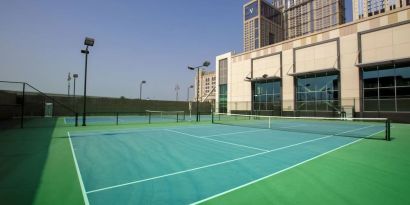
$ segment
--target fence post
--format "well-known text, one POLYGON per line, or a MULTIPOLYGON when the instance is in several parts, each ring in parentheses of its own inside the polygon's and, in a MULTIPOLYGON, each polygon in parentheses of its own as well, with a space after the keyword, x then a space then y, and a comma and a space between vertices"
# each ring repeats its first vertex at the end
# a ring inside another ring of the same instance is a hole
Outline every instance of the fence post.
POLYGON ((22 99, 21 114, 21 128, 25 127, 24 126, 24 120, 25 104, 25 84, 27 83, 23 83, 23 88, 22 99))
POLYGON ((78 114, 76 111, 75 116, 75 127, 79 126, 78 125, 78 114))
POLYGON ((120 124, 119 123, 119 114, 120 113, 116 112, 116 125, 120 124))

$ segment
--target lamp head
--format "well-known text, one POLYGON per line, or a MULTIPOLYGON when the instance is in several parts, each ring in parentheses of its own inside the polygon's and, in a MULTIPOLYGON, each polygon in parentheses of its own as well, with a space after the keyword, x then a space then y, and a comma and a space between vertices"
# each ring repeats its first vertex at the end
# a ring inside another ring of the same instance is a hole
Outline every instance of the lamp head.
POLYGON ((89 46, 93 46, 94 45, 94 41, 96 41, 92 38, 88 37, 86 37, 84 43, 84 45, 89 46))
POLYGON ((145 84, 147 82, 144 80, 140 82, 142 83, 140 84, 145 84))
POLYGON ((191 85, 190 84, 189 88, 193 88, 195 86, 191 85))
POLYGON ((195 68, 193 67, 188 66, 188 69, 191 70, 195 70, 195 68))
POLYGON ((209 61, 205 61, 203 64, 204 67, 208 67, 210 64, 210 62, 209 61))
POLYGON ((78 74, 73 74, 74 79, 75 78, 78 78, 78 74))
POLYGON ((266 74, 265 74, 261 77, 266 78, 269 76, 266 74))

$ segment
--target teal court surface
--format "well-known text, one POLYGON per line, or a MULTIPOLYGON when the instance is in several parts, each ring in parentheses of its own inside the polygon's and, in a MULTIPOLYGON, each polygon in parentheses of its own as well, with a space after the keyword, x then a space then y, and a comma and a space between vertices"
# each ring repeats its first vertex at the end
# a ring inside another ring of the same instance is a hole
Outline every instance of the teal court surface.
POLYGON ((67 132, 70 142, 85 203, 94 205, 105 204, 194 204, 208 201, 217 197, 222 196, 298 166, 329 153, 367 138, 375 136, 384 136, 385 128, 384 124, 350 123, 321 125, 323 130, 331 130, 331 132, 321 134, 312 132, 292 130, 293 127, 307 127, 311 129, 317 127, 314 123, 305 121, 289 123, 285 120, 276 122, 276 129, 269 129, 253 128, 249 126, 233 126, 221 124, 208 124, 152 127, 88 131, 80 131, 76 130, 67 132))

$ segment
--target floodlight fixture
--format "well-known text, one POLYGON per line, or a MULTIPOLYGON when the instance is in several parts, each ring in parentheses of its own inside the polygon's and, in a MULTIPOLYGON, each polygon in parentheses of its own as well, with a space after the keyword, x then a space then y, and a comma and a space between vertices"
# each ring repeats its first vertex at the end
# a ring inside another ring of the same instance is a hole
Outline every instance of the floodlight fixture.
POLYGON ((78 74, 73 74, 73 78, 78 78, 78 74))
POLYGON ((88 37, 86 37, 84 43, 84 45, 89 46, 93 46, 95 41, 95 39, 88 37))
POLYGON ((204 67, 208 67, 211 63, 209 61, 205 61, 203 64, 204 67))
POLYGON ((140 87, 140 96, 139 98, 141 101, 142 97, 142 85, 147 83, 146 82, 144 79, 142 82, 141 80, 140 87))
POLYGON ((266 78, 269 76, 266 74, 265 74, 261 77, 266 78))
POLYGON ((187 89, 187 101, 189 101, 189 90, 190 88, 194 88, 193 84, 192 86, 191 84, 187 89))
POLYGON ((196 110, 197 108, 196 113, 197 111, 196 121, 199 122, 199 97, 198 99, 199 93, 199 76, 200 68, 204 67, 208 67, 211 63, 208 61, 204 61, 202 65, 200 66, 194 67, 188 66, 189 71, 190 70, 194 70, 197 69, 197 86, 196 103, 196 110))

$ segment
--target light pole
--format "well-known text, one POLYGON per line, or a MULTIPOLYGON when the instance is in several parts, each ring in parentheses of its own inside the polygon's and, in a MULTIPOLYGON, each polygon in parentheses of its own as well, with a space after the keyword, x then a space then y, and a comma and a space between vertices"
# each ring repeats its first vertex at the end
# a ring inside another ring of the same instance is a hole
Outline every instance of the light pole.
POLYGON ((86 44, 86 48, 85 50, 81 50, 81 53, 85 54, 85 66, 84 83, 84 91, 83 114, 83 121, 82 126, 86 126, 86 95, 87 77, 87 72, 88 56, 89 52, 88 48, 89 46, 93 46, 95 40, 92 38, 86 37, 84 43, 85 46, 86 44))
POLYGON ((73 74, 74 82, 74 89, 73 94, 75 98, 76 92, 76 79, 78 78, 78 74, 73 74))
POLYGON ((193 70, 197 69, 197 86, 196 103, 196 113, 197 111, 196 116, 197 114, 196 118, 196 121, 199 122, 199 74, 200 68, 204 67, 208 67, 210 64, 210 62, 209 61, 205 61, 201 66, 193 67, 188 66, 188 69, 193 70))
POLYGON ((74 109, 76 113, 77 111, 76 96, 76 79, 78 78, 78 74, 73 74, 74 82, 74 88, 73 92, 74 102, 74 109))
POLYGON ((178 95, 180 88, 178 84, 177 83, 175 87, 176 95, 176 101, 178 101, 178 95))
POLYGON ((144 79, 142 82, 141 80, 140 87, 140 96, 139 97, 141 101, 142 98, 142 85, 146 83, 146 82, 144 79))
POLYGON ((67 80, 68 84, 68 98, 70 95, 70 87, 71 75, 69 71, 67 80))
POLYGON ((189 101, 189 90, 195 86, 191 85, 187 88, 187 101, 189 101))

